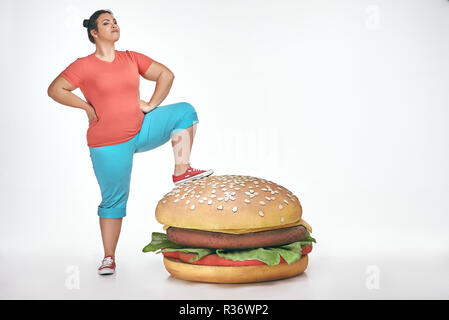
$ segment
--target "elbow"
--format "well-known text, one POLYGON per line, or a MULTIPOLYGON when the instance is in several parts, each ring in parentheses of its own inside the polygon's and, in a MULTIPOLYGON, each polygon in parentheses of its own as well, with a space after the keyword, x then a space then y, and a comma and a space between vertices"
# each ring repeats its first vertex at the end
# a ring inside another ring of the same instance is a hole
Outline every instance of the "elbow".
POLYGON ((54 88, 50 85, 47 90, 47 95, 50 97, 52 97, 54 90, 54 88))
POLYGON ((59 88, 53 85, 50 85, 47 90, 47 95, 53 99, 54 99, 54 97, 58 95, 58 91, 59 92, 61 88, 59 88))
POLYGON ((175 77, 175 76, 172 71, 167 70, 167 71, 162 72, 160 76, 166 79, 173 81, 173 80, 175 77))

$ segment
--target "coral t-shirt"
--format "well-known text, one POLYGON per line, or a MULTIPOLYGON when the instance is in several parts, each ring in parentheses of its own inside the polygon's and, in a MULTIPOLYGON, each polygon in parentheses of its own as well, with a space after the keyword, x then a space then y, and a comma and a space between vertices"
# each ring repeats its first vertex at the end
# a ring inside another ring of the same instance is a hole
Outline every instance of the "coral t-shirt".
POLYGON ((88 147, 94 147, 104 146, 122 143, 131 139, 139 132, 145 115, 140 108, 140 94, 139 90, 140 80, 139 74, 143 76, 153 61, 149 56, 133 51, 123 51, 115 50, 115 59, 111 62, 104 61, 92 54, 77 59, 68 66, 60 75, 74 86, 79 87, 88 103, 95 109, 98 119, 91 122, 86 135, 88 147))

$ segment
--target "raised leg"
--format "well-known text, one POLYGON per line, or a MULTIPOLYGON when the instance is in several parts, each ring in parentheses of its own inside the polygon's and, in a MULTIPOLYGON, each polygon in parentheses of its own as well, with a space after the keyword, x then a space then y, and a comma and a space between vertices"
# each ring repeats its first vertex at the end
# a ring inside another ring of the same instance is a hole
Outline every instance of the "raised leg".
POLYGON ((174 175, 180 175, 184 173, 190 166, 190 156, 194 138, 197 128, 197 122, 191 126, 184 130, 178 131, 177 133, 173 134, 171 140, 174 154, 175 166, 174 171, 174 175))

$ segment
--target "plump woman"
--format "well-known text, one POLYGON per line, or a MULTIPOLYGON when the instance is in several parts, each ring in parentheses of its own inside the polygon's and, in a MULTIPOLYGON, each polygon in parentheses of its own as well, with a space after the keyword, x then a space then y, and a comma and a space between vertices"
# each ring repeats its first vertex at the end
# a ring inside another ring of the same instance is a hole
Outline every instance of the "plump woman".
POLYGON ((192 168, 189 159, 198 121, 196 109, 189 103, 182 102, 161 106, 162 101, 167 97, 174 79, 174 73, 164 65, 137 51, 115 49, 115 43, 120 37, 120 29, 117 21, 110 10, 97 10, 90 18, 83 21, 89 40, 97 47, 94 53, 78 58, 69 65, 53 80, 48 89, 48 95, 57 102, 64 105, 85 110, 89 123, 86 138, 93 167, 101 192, 102 200, 98 207, 98 214, 104 250, 104 257, 98 270, 99 274, 114 274, 116 269, 115 253, 123 219, 126 215, 126 204, 129 196, 131 173, 134 154, 151 150, 171 140, 175 164, 172 179, 176 185, 213 174, 213 170, 203 170, 192 168), (141 99, 139 90, 140 76, 147 80, 156 82, 154 93, 148 102, 141 99), (79 87, 85 100, 71 92, 79 87))

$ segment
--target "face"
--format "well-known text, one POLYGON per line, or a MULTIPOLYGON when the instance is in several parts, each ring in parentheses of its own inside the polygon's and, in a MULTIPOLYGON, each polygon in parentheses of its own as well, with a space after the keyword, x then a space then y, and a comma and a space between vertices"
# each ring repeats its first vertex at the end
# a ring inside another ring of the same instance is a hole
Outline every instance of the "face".
POLYGON ((96 42, 101 41, 110 41, 114 42, 118 40, 120 36, 120 30, 118 24, 117 26, 117 21, 111 14, 107 13, 102 13, 97 19, 98 34, 93 29, 91 32, 93 35, 96 42))

